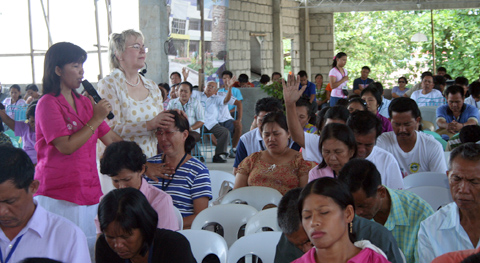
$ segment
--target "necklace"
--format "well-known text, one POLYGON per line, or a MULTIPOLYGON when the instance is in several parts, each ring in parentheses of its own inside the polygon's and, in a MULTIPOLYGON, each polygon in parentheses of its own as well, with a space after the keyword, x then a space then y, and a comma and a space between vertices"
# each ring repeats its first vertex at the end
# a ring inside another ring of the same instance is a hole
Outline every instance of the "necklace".
POLYGON ((140 81, 140 78, 137 74, 137 83, 135 84, 133 84, 127 81, 126 77, 125 80, 125 82, 129 85, 133 87, 135 87, 139 85, 140 81))

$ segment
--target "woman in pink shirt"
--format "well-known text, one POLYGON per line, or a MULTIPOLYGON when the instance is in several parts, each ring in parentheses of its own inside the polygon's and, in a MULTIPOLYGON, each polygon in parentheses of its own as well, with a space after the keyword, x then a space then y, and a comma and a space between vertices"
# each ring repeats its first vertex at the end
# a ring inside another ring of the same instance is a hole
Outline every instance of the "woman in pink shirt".
POLYGON ((332 177, 335 179, 341 169, 348 161, 356 156, 357 152, 357 147, 355 138, 352 130, 344 124, 336 123, 330 123, 323 128, 320 137, 319 148, 323 158, 322 162, 317 166, 310 170, 308 178, 309 182, 322 177, 332 177))
POLYGON ((355 215, 353 198, 346 185, 342 182, 336 179, 330 178, 321 178, 306 185, 300 195, 298 202, 299 211, 303 227, 314 247, 292 263, 309 263, 332 262, 359 263, 382 263, 389 262, 382 251, 367 240, 358 241, 354 243, 352 222, 355 215))
MULTIPOLYGON (((122 141, 113 143, 107 147, 100 161, 100 173, 110 176, 113 184, 116 189, 130 187, 139 190, 144 194, 149 203, 158 214, 158 221, 157 228, 167 229, 175 231, 180 230, 179 222, 176 216, 171 196, 163 191, 148 183, 143 177, 146 167, 146 157, 139 145, 134 142, 128 141, 122 141)), ((95 221, 97 234, 102 234, 98 220, 96 216, 95 221)), ((174 172, 172 168, 170 173, 174 172)))
POLYGON ((329 73, 329 81, 332 89, 330 97, 330 106, 335 106, 338 100, 342 98, 347 98, 348 93, 347 88, 347 83, 349 79, 347 70, 344 68, 347 62, 347 55, 343 52, 339 52, 333 59, 332 68, 329 73))
POLYGON ((111 110, 111 105, 104 99, 94 105, 93 100, 80 95, 76 91, 80 86, 84 75, 83 64, 87 57, 86 52, 81 48, 71 43, 61 42, 51 46, 45 55, 43 83, 43 95, 37 104, 35 121, 37 161, 35 179, 41 182, 35 197, 38 203, 47 210, 60 215, 70 220, 79 226, 86 234, 89 247, 93 250, 95 239, 95 226, 93 221, 95 217, 99 199, 102 194, 98 174, 96 160, 96 145, 98 138, 106 145, 122 139, 110 129, 104 120, 111 110))

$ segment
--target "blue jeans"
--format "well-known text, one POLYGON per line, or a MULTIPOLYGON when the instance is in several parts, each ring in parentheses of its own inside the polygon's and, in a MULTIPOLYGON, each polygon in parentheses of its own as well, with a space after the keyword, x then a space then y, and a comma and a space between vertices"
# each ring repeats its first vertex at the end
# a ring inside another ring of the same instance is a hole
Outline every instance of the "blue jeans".
POLYGON ((338 101, 339 100, 342 98, 338 97, 330 97, 330 105, 331 107, 335 106, 338 101))

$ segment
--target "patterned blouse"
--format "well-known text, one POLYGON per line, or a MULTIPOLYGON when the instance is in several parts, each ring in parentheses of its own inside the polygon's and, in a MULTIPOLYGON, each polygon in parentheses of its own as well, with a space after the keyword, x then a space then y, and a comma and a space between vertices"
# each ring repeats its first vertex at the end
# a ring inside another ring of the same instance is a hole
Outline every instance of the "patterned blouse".
MULTIPOLYGON (((155 131, 147 131, 146 121, 150 120, 163 111, 163 99, 160 90, 154 82, 141 76, 140 77, 145 86, 149 91, 148 97, 141 101, 136 101, 128 95, 128 91, 124 73, 120 69, 115 69, 107 76, 98 82, 98 90, 101 97, 107 99, 112 105, 112 111, 115 117, 107 122, 114 131, 125 140, 134 141, 139 145, 146 156, 151 157, 157 155, 157 139, 155 135, 155 131)), ((97 149, 97 156, 101 156, 105 148, 103 144, 99 143, 97 149)))
POLYGON ((248 186, 261 186, 274 188, 279 191, 282 195, 292 189, 300 186, 300 182, 299 178, 302 176, 308 176, 308 171, 314 167, 316 163, 304 160, 300 152, 296 153, 294 157, 289 162, 282 164, 277 164, 267 163, 260 159, 262 152, 255 152, 243 160, 238 167, 238 173, 244 174, 248 175, 248 186))

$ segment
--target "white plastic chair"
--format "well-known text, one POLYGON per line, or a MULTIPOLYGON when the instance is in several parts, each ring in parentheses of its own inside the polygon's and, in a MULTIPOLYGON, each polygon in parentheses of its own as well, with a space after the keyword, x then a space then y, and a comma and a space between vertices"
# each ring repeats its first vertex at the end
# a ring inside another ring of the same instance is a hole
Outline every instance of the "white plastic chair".
POLYGON ((446 152, 444 152, 444 158, 446 162, 447 166, 448 167, 450 159, 450 153, 452 152, 448 151, 446 152))
POLYGON ((179 226, 179 229, 182 230, 183 230, 183 217, 179 209, 174 206, 173 209, 174 207, 175 215, 176 215, 179 226))
POLYGON ((247 255, 255 255, 260 258, 262 262, 267 263, 274 262, 276 251, 276 246, 279 240, 282 233, 280 232, 262 232, 242 237, 236 241, 230 248, 228 254, 228 263, 236 263, 241 258, 247 255))
POLYGON ((435 130, 439 128, 437 124, 436 123, 437 116, 436 113, 436 108, 437 110, 438 106, 421 106, 423 107, 419 107, 421 113, 422 119, 433 123, 435 126, 435 130))
POLYGON ((223 236, 229 247, 239 238, 239 233, 242 227, 247 223, 250 218, 258 212, 254 207, 248 205, 238 204, 225 204, 223 205, 216 205, 203 210, 197 215, 192 223, 191 229, 198 230, 202 230, 209 229, 217 224, 223 228, 223 236))
POLYGON ((211 183, 212 193, 212 200, 210 200, 210 204, 211 206, 211 202, 215 201, 219 196, 219 193, 223 182, 225 181, 229 182, 229 185, 233 188, 235 181, 235 177, 234 175, 227 172, 216 170, 209 170, 211 183))
POLYGON ((278 205, 282 197, 281 193, 275 189, 267 187, 255 186, 248 186, 233 190, 226 195, 220 203, 223 204, 233 203, 237 201, 243 201, 250 205, 254 207, 259 211, 263 209, 265 205, 270 204, 278 205))
POLYGON ((204 230, 182 230, 178 232, 186 237, 190 244, 193 255, 197 262, 201 263, 206 256, 210 254, 216 255, 219 259, 221 263, 227 263, 227 258, 228 246, 224 238, 217 234, 213 232, 204 230))
POLYGON ((420 186, 418 187, 414 187, 406 190, 416 194, 430 204, 434 211, 436 211, 441 207, 453 202, 452 196, 451 195, 450 190, 442 187, 434 186, 420 186))
POLYGON ((280 232, 281 230, 278 224, 277 218, 277 214, 278 208, 271 208, 264 210, 260 211, 249 219, 246 226, 245 231, 245 235, 249 235, 254 234, 258 232, 267 232, 262 228, 266 227, 271 229, 274 231, 280 232))
POLYGON ((449 189, 449 185, 448 180, 446 173, 430 172, 420 172, 418 173, 410 174, 403 179, 404 181, 404 189, 407 189, 406 190, 410 188, 422 186, 433 186, 442 187, 448 189, 449 189))

